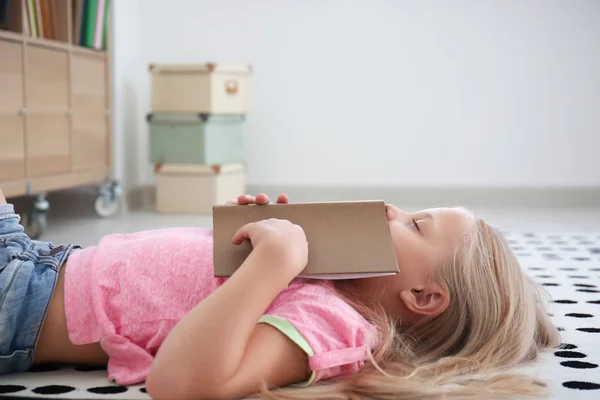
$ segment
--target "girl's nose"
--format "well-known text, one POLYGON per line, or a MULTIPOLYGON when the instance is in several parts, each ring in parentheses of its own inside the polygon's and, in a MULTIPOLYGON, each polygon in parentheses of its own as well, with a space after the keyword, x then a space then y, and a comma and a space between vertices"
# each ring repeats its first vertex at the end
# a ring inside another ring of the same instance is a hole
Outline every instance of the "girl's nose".
POLYGON ((386 212, 387 220, 390 221, 396 218, 405 214, 406 214, 404 211, 395 206, 391 204, 386 204, 385 208, 386 212))

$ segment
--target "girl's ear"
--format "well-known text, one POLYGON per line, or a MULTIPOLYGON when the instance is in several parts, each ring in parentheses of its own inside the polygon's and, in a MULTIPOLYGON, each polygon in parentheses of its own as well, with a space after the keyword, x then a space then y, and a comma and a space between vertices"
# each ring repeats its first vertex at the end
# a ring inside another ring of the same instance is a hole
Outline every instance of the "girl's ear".
POLYGON ((448 306, 449 301, 449 297, 446 291, 438 284, 431 283, 426 286, 421 286, 408 289, 403 289, 399 294, 400 299, 410 312, 420 316, 429 317, 434 317, 444 312, 448 306))

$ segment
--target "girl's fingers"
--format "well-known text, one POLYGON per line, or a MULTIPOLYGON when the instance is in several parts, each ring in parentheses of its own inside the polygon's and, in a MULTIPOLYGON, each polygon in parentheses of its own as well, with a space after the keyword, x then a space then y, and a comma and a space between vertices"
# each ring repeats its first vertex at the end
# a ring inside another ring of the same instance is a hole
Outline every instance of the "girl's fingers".
POLYGON ((264 205, 269 204, 270 201, 268 196, 266 194, 262 193, 261 193, 256 196, 255 201, 256 204, 264 205))
POLYGON ((289 199, 287 195, 282 193, 278 196, 277 203, 281 203, 284 204, 289 203, 289 199))
MULTIPOLYGON (((247 205, 252 204, 265 205, 271 203, 269 198, 265 193, 260 193, 255 197, 245 194, 241 195, 236 199, 229 200, 224 204, 229 204, 233 205, 237 204, 240 205, 247 205)), ((285 194, 280 194, 277 199, 277 203, 283 204, 285 203, 289 203, 289 197, 285 194)))
POLYGON ((252 196, 247 195, 243 194, 245 195, 240 195, 237 200, 237 203, 240 205, 245 205, 252 204, 256 201, 255 200, 252 196))
POLYGON ((237 245, 238 245, 242 244, 245 240, 250 239, 251 230, 252 230, 255 224, 256 223, 248 223, 240 228, 234 235, 232 238, 232 244, 237 245))

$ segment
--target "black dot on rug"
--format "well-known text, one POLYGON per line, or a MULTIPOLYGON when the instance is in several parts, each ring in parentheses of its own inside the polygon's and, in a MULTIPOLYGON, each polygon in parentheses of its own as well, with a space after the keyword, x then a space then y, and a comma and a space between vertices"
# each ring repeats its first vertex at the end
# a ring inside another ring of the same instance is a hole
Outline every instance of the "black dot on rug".
POLYGON ((574 267, 561 267, 557 269, 560 269, 558 270, 567 271, 575 271, 578 269, 574 267))
POLYGON ((590 277, 589 276, 581 275, 568 275, 569 278, 576 279, 590 279, 590 277))
POLYGON ((37 373, 40 372, 50 372, 59 370, 62 366, 60 364, 56 364, 51 363, 47 364, 43 364, 35 365, 28 369, 27 372, 37 373))
POLYGON ((587 303, 592 304, 600 304, 600 300, 590 300, 592 301, 587 301, 587 303))
POLYGON ((583 358, 587 357, 587 355, 579 352, 573 351, 558 351, 554 353, 555 356, 563 358, 583 358))
POLYGON ((562 366, 570 368, 583 369, 593 369, 598 367, 598 365, 593 363, 578 361, 572 360, 570 361, 564 361, 560 363, 562 366))
POLYGON ((545 282, 547 283, 542 283, 543 286, 550 286, 554 287, 559 286, 561 285, 557 283, 553 283, 545 282))
POLYGON ((589 251, 594 254, 600 254, 600 248, 590 248, 589 251))
POLYGON ((559 255, 552 253, 544 253, 543 256, 546 260, 554 260, 554 261, 558 260, 562 260, 562 256, 561 258, 559 255))
POLYGON ((577 302, 578 301, 562 299, 560 300, 556 300, 552 301, 555 303, 564 304, 576 304, 577 302))
POLYGON ((32 390, 33 392, 37 394, 50 395, 55 395, 67 393, 68 393, 77 389, 71 386, 59 385, 46 385, 48 386, 44 386, 38 387, 32 390))
POLYGON ((25 390, 27 388, 26 387, 19 385, 0 385, 0 394, 5 394, 14 393, 25 390))
POLYGON ((147 391, 145 387, 141 387, 143 388, 140 388, 140 392, 145 393, 147 393, 147 391))
POLYGON ((577 318, 592 318, 593 316, 593 315, 585 313, 567 313, 569 314, 565 314, 565 316, 577 318))
POLYGON ((591 382, 573 381, 563 382, 563 386, 567 388, 573 389, 586 390, 596 390, 600 389, 600 384, 591 382))
POLYGON ((80 365, 76 367, 75 366, 75 370, 81 372, 85 372, 102 371, 106 371, 106 366, 102 366, 84 365, 80 365))
POLYGON ((539 267, 530 267, 527 269, 534 271, 541 271, 545 270, 545 268, 539 267))
POLYGON ((123 393, 127 391, 128 389, 127 387, 117 386, 102 386, 104 387, 100 387, 88 388, 87 391, 92 393, 99 394, 114 394, 123 393))
POLYGON ((588 293, 600 293, 600 290, 596 289, 578 289, 575 291, 579 292, 588 293))
POLYGON ((559 347, 559 348, 564 349, 576 349, 577 347, 576 345, 568 343, 562 343, 559 347))
POLYGON ((577 328, 578 331, 589 333, 600 333, 600 328, 594 328, 590 327, 588 328, 577 328))
POLYGON ((589 271, 600 272, 600 268, 589 268, 589 271))
POLYGON ((595 288, 598 286, 591 284, 584 284, 580 283, 576 283, 572 285, 578 287, 591 288, 595 288))
POLYGON ((575 251, 578 249, 574 247, 564 247, 560 249, 563 251, 567 251, 570 252, 575 251))
POLYGON ((565 330, 565 329, 561 327, 557 327, 557 330, 560 332, 564 332, 565 330))
POLYGON ((573 257, 572 259, 576 261, 588 261, 591 259, 588 257, 573 257))
POLYGON ((541 278, 555 278, 555 276, 551 275, 536 275, 536 277, 541 278))

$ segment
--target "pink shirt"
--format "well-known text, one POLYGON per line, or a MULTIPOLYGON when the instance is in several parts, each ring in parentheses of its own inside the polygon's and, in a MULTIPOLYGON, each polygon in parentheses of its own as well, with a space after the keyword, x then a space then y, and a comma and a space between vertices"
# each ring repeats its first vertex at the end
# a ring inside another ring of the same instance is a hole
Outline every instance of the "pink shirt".
MULTIPOLYGON (((65 309, 70 341, 77 345, 99 342, 109 356, 108 373, 111 380, 121 385, 135 384, 145 380, 157 350, 173 327, 196 305, 219 287, 226 279, 213 277, 213 253, 212 230, 198 228, 172 228, 128 234, 117 234, 104 237, 98 245, 74 252, 68 259, 65 274, 65 309)), ((312 376, 308 384, 332 377, 356 373, 368 358, 365 346, 375 341, 376 331, 361 315, 336 295, 330 282, 297 279, 278 295, 258 322, 272 325, 296 343, 308 354, 312 376)))

